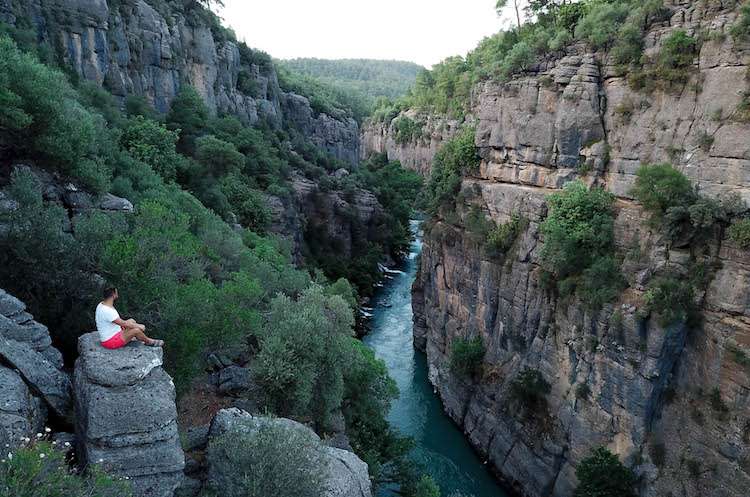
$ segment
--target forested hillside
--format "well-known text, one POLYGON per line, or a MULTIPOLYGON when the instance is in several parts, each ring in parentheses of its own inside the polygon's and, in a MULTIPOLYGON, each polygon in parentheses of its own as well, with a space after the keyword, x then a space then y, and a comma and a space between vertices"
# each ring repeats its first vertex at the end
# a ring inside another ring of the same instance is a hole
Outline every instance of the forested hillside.
POLYGON ((363 117, 367 116, 377 107, 379 99, 395 99, 406 94, 416 80, 417 76, 424 68, 414 63, 402 61, 359 59, 345 59, 335 60, 311 58, 300 58, 288 60, 279 61, 284 68, 334 88, 348 96, 360 110, 363 117))

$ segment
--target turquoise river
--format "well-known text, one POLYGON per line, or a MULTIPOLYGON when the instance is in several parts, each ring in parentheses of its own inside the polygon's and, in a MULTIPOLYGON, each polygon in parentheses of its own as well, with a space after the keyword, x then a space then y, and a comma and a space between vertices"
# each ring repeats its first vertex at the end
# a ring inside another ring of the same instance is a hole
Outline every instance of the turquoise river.
MULTIPOLYGON (((400 397, 394 402, 389 417, 390 423, 403 434, 414 438, 416 445, 413 456, 435 480, 441 488, 444 497, 456 493, 467 496, 482 497, 508 497, 472 449, 460 430, 443 411, 440 401, 428 379, 426 358, 424 354, 414 349, 412 343, 412 310, 411 287, 415 277, 417 260, 422 247, 421 238, 418 233, 412 245, 410 255, 398 272, 392 271, 388 273, 389 278, 374 298, 370 333, 363 339, 380 359, 384 360, 391 375, 397 383, 400 390, 400 397)), ((388 490, 382 490, 381 497, 392 495, 388 490)), ((417 232, 417 225, 415 221, 411 227, 417 232)))

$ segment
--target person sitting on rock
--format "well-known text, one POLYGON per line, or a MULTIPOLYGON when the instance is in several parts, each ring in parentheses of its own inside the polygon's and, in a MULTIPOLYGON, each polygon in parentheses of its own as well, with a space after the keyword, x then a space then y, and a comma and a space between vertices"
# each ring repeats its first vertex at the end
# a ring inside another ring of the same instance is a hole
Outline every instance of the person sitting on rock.
POLYGON ((103 294, 104 300, 98 304, 95 314, 97 328, 102 346, 108 349, 117 349, 123 347, 132 341, 136 340, 141 342, 148 346, 161 347, 165 344, 163 341, 150 338, 145 334, 146 327, 132 319, 124 320, 121 318, 118 312, 114 307, 114 303, 119 297, 117 289, 113 287, 109 287, 104 290, 103 294))

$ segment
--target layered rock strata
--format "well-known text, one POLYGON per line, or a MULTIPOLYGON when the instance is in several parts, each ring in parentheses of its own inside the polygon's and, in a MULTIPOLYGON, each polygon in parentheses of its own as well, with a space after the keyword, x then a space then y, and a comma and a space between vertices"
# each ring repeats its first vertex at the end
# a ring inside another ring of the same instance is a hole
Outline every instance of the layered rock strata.
POLYGON ((117 476, 128 477, 137 497, 171 497, 183 478, 184 458, 178 435, 174 385, 170 377, 162 368, 162 350, 135 342, 116 350, 105 349, 100 345, 97 333, 88 333, 79 338, 79 357, 76 362, 74 377, 75 393, 76 429, 79 456, 85 463, 102 465, 107 471, 117 476))
POLYGON ((750 370, 747 366, 750 341, 750 254, 723 236, 697 247, 668 241, 629 194, 639 165, 668 162, 688 176, 702 194, 715 198, 733 193, 750 202, 750 150, 747 146, 750 125, 738 116, 748 84, 746 76, 750 62, 750 46, 727 35, 737 16, 733 3, 668 1, 672 17, 651 29, 645 38, 647 55, 657 55, 664 39, 678 28, 705 40, 683 86, 659 83, 651 93, 634 90, 605 54, 589 52, 582 44, 570 47, 564 57, 539 62, 531 71, 506 83, 488 82, 475 89, 476 142, 482 161, 478 172, 464 179, 455 210, 427 224, 420 272, 414 287, 415 344, 426 351, 432 380, 450 416, 463 428, 472 444, 508 485, 528 496, 569 496, 576 486, 575 467, 596 446, 606 446, 638 473, 640 496, 744 496, 750 486, 750 397, 750 370), (546 197, 577 178, 615 193, 615 243, 629 288, 600 311, 591 311, 577 298, 560 299, 542 284, 540 224, 547 215, 546 197), (676 325, 664 328, 646 311, 645 292, 656 275, 668 272, 686 280, 702 265, 710 267, 707 285, 695 296, 704 323, 699 327, 676 325), (498 225, 520 216, 524 227, 505 255, 490 256, 467 227, 468 215, 478 210, 498 225), (511 382, 526 368, 537 369, 551 386, 546 411, 526 417, 511 394, 511 382), (458 339, 481 336, 486 347, 482 375, 474 380, 461 379, 449 370, 451 347, 458 339))

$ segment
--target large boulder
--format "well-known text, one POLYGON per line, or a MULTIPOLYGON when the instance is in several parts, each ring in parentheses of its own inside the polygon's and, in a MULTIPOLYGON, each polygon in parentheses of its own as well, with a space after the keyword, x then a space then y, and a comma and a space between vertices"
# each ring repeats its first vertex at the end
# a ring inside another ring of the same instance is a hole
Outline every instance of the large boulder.
POLYGON ((68 376, 63 370, 63 363, 61 353, 51 345, 51 339, 47 328, 34 320, 32 315, 27 312, 25 304, 15 297, 0 289, 0 362, 8 368, 2 368, 0 375, 0 440, 5 440, 17 442, 19 437, 33 435, 33 431, 43 423, 46 416, 46 409, 50 408, 59 418, 67 418, 71 412, 72 406, 71 382, 68 376))
POLYGON ((171 497, 183 477, 184 455, 179 443, 174 383, 162 367, 162 350, 135 342, 116 350, 109 350, 100 346, 97 333, 89 333, 79 338, 79 357, 76 363, 74 377, 76 424, 80 455, 87 463, 102 464, 107 471, 119 476, 129 477, 137 497, 171 497))
POLYGON ((328 468, 327 491, 322 497, 368 497, 372 496, 367 464, 351 452, 336 448, 325 446, 310 428, 289 419, 255 416, 236 408, 219 411, 214 418, 209 431, 209 483, 222 489, 235 476, 233 470, 231 474, 226 474, 231 465, 211 458, 221 457, 221 451, 211 451, 211 445, 222 435, 235 430, 250 434, 257 433, 260 428, 270 424, 282 426, 287 429, 299 430, 308 434, 316 440, 320 441, 325 464, 328 468))

